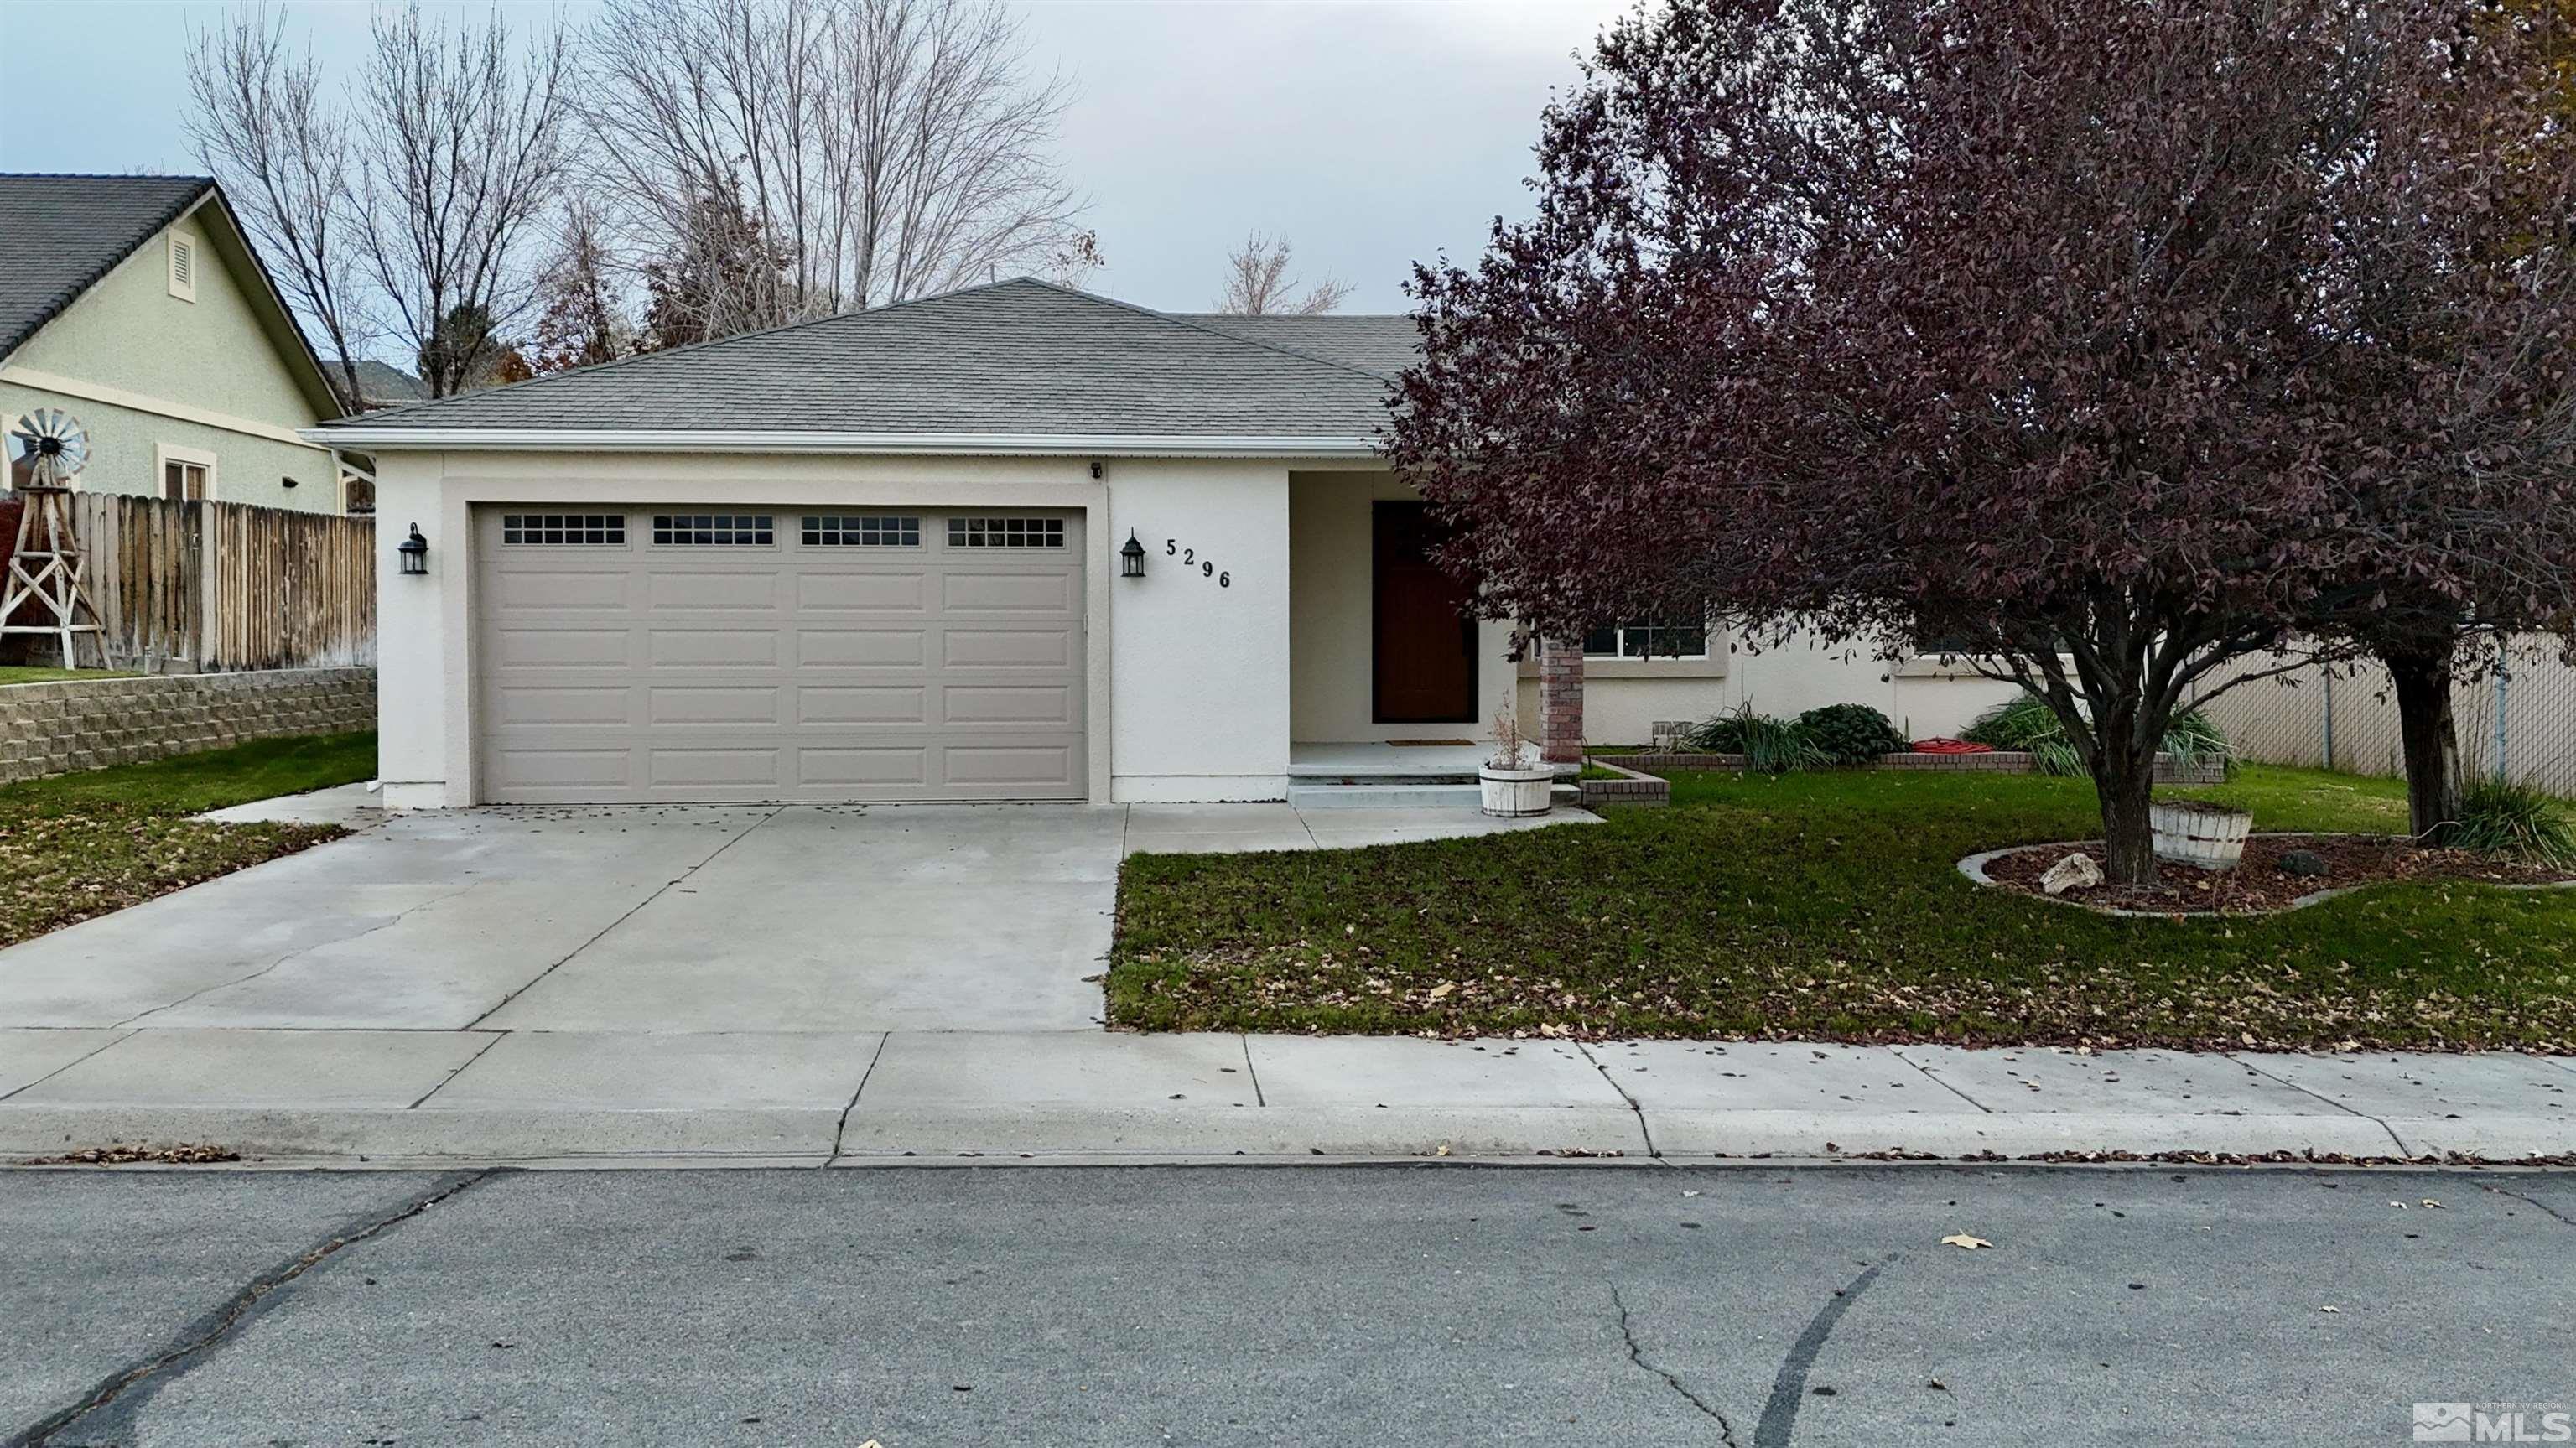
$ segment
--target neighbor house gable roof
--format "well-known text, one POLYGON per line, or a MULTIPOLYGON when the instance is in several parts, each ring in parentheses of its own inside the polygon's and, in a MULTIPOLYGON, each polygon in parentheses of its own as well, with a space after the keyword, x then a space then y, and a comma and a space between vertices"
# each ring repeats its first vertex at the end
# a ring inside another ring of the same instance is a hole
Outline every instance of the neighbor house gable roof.
POLYGON ((1384 419, 1389 378, 1375 371, 1208 324, 1025 278, 641 356, 343 421, 319 432, 361 435, 380 446, 458 444, 501 434, 530 446, 569 445, 621 436, 687 439, 807 437, 894 448, 1005 439, 1012 451, 1096 451, 1151 439, 1158 448, 1245 452, 1305 445, 1359 451, 1384 419))
POLYGON ((315 354, 212 178, 200 176, 122 176, 0 172, 0 360, 5 360, 139 249, 176 222, 197 212, 207 218, 204 240, 239 281, 267 337, 320 417, 333 418, 342 410, 315 354))
POLYGON ((204 177, 0 174, 0 358, 14 351, 133 252, 189 210, 215 183, 204 177))

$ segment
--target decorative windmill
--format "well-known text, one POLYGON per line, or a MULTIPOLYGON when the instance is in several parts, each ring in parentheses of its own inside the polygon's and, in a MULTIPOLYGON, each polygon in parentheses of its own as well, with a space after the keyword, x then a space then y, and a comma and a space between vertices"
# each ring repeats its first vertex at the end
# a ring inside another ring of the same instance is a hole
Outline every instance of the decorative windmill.
POLYGON ((88 634, 100 668, 110 667, 102 619, 84 587, 85 559, 78 541, 69 501, 70 482, 86 463, 87 438, 76 420, 56 409, 39 409, 22 416, 9 431, 11 467, 25 466, 24 507, 5 579, 0 579, 0 638, 16 635, 46 635, 58 641, 63 668, 80 669, 77 639, 88 634), (22 611, 32 616, 19 622, 22 611))

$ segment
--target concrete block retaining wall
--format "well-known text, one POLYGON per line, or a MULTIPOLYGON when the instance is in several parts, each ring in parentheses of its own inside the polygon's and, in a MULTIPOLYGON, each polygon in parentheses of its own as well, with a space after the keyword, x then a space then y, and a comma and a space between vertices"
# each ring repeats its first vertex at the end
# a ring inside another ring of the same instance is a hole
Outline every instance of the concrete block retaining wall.
POLYGON ((376 670, 365 666, 78 680, 0 686, 0 782, 28 779, 211 749, 267 737, 362 730, 375 727, 376 670))

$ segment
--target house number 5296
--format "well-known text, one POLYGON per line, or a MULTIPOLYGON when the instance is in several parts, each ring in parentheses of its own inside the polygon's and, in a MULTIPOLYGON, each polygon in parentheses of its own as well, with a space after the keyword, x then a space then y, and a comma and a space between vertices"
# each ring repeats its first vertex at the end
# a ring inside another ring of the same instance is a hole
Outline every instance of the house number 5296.
POLYGON ((1230 571, 1219 571, 1212 561, 1200 559, 1194 548, 1186 548, 1178 544, 1176 540, 1166 538, 1166 556, 1178 556, 1185 569, 1196 567, 1204 578, 1212 578, 1222 587, 1231 588, 1230 571))

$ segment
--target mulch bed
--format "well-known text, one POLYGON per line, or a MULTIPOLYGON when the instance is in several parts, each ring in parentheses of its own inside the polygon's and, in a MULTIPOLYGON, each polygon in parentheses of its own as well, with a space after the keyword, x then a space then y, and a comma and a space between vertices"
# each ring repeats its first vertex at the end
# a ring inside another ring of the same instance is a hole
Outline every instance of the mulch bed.
MULTIPOLYGON (((2207 872, 2191 865, 2162 864, 2160 885, 2152 889, 2103 885, 2075 889, 2055 898, 2101 908, 2165 914, 2261 914, 2279 911, 2314 893, 2388 881, 2451 881, 2535 886, 2576 880, 2576 871, 2518 864, 2466 851, 2418 847, 2404 837, 2267 835, 2248 840, 2241 865, 2231 872, 2207 872), (2301 849, 2325 861, 2324 875, 2293 875, 2279 868, 2283 855, 2301 849)), ((2069 853, 2085 853, 2100 865, 2106 856, 2099 842, 2071 846, 2043 846, 2019 851, 1988 862, 1985 874, 1997 884, 2025 894, 2040 895, 2039 877, 2069 853)))

